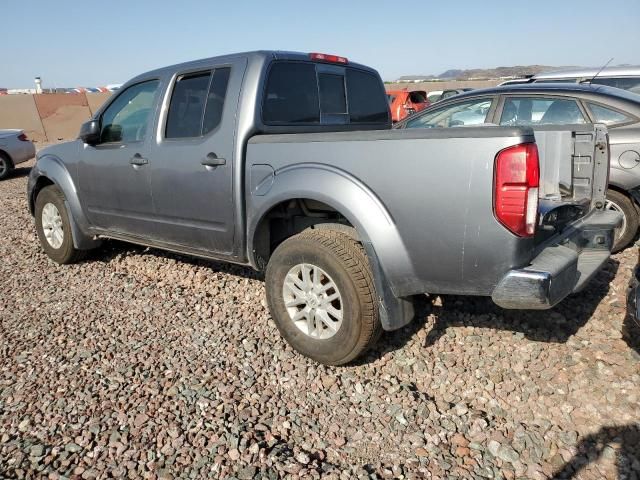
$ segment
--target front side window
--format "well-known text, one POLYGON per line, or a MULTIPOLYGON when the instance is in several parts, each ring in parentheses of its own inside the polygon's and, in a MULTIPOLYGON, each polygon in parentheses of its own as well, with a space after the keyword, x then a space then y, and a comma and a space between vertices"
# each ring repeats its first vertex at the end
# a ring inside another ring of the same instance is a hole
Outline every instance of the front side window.
POLYGON ((165 137, 169 139, 176 138, 187 138, 200 137, 216 128, 220 122, 230 72, 230 68, 220 68, 213 71, 201 72, 183 75, 177 78, 172 94, 167 117, 165 137))
POLYGON ((500 120, 500 125, 507 126, 548 125, 577 124, 585 124, 586 120, 576 100, 572 99, 565 99, 538 97, 520 97, 516 98, 506 98, 500 120))
POLYGON ((443 128, 470 125, 479 125, 485 123, 493 100, 492 98, 481 98, 445 106, 438 109, 432 110, 407 122, 406 128, 443 128))
POLYGON ((101 117, 101 124, 100 143, 130 143, 144 140, 150 119, 156 92, 160 83, 156 80, 135 84, 123 91, 107 108, 101 117))
POLYGON ((588 106, 593 116, 595 121, 599 123, 603 123, 607 125, 611 125, 625 123, 633 120, 628 116, 618 111, 597 104, 591 103, 587 103, 588 106))

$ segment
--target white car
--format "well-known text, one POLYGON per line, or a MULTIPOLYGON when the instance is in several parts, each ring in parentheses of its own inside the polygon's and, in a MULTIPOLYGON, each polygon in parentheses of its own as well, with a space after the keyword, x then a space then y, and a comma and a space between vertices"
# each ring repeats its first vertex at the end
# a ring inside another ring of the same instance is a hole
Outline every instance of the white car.
POLYGON ((35 156, 35 146, 27 137, 24 131, 18 129, 4 130, 0 129, 0 180, 5 179, 16 165, 27 161, 35 156))

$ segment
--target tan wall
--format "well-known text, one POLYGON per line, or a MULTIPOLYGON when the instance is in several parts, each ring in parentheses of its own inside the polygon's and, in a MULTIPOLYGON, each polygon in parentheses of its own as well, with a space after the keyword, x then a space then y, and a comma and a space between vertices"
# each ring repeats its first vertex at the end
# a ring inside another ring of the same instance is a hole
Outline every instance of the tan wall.
POLYGON ((87 93, 86 96, 88 103, 89 108, 91 111, 91 115, 93 115, 111 95, 111 93, 87 93))
POLYGON ((5 95, 0 97, 0 129, 7 129, 16 128, 23 129, 31 139, 41 142, 47 140, 44 128, 40 119, 33 95, 5 95))
MULTIPOLYGON (((111 94, 107 93, 75 94, 8 95, 0 96, 0 128, 17 128, 25 130, 30 138, 38 142, 75 139, 78 134, 81 124, 92 116, 111 94)), ((456 81, 411 83, 395 83, 386 85, 387 90, 396 90, 400 89, 429 91, 460 88, 485 88, 497 85, 500 80, 456 81)))
POLYGON ((86 96, 83 94, 47 94, 43 95, 34 95, 35 103, 47 137, 48 141, 65 140, 76 138, 79 131, 80 125, 91 117, 91 112, 89 108, 86 96))
POLYGON ((433 91, 450 89, 471 88, 477 89, 482 88, 489 88, 497 85, 503 81, 501 80, 468 80, 466 81, 453 81, 431 82, 410 83, 408 82, 384 84, 387 90, 402 90, 406 88, 408 91, 421 90, 429 92, 433 91))
POLYGON ((0 129, 6 128, 23 129, 31 139, 37 142, 41 142, 73 139, 77 137, 81 124, 90 118, 112 93, 80 93, 76 94, 7 95, 0 96, 0 129))

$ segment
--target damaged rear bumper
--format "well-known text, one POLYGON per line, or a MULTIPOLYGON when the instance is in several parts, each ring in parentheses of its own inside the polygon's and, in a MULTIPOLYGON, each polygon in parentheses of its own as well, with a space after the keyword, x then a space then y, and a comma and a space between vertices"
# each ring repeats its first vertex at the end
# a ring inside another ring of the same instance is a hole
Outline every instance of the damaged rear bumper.
POLYGON ((563 232, 552 239, 552 243, 545 245, 528 267, 509 271, 498 284, 492 294, 493 301, 499 306, 509 309, 548 309, 560 302, 569 294, 580 291, 598 271, 608 259, 614 238, 614 229, 621 224, 622 218, 619 213, 612 211, 596 211, 567 227, 563 232))

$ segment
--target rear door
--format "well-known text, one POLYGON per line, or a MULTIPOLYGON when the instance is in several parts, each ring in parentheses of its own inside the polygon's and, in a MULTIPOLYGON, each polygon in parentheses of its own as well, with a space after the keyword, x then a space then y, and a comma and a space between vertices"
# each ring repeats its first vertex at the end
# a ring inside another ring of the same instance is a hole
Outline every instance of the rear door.
POLYGON ((234 134, 236 126, 236 112, 247 59, 235 59, 193 70, 177 72, 168 91, 160 121, 157 140, 152 147, 153 164, 151 170, 152 193, 155 208, 153 237, 167 244, 183 246, 208 252, 227 254, 232 252, 234 233, 233 185, 234 155, 234 134))

